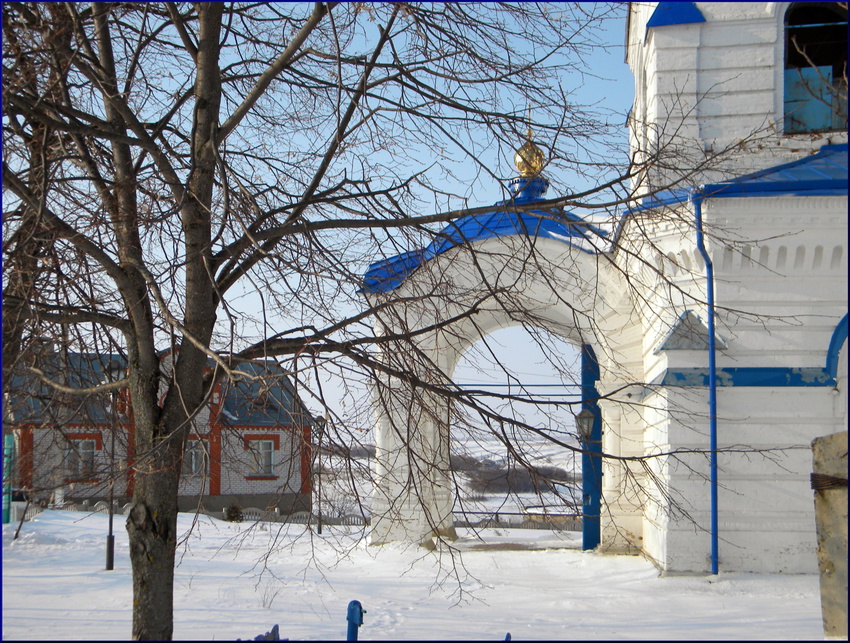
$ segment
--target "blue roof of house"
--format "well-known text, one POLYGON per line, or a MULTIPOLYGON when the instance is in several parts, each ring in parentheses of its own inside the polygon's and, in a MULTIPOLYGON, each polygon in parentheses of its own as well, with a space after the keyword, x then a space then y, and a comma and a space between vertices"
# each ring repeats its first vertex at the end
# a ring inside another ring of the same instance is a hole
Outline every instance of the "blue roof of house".
POLYGON ((225 383, 223 404, 218 419, 224 424, 232 426, 269 427, 278 426, 312 426, 313 418, 297 400, 294 390, 283 368, 273 360, 265 362, 248 362, 240 364, 236 370, 251 377, 225 383))
MULTIPOLYGON (((8 403, 13 420, 21 422, 48 422, 59 420, 66 424, 102 424, 112 420, 109 409, 110 399, 108 395, 66 395, 44 383, 33 373, 15 371, 11 378, 8 403)), ((117 354, 72 353, 61 358, 58 353, 49 353, 37 364, 46 376, 71 388, 89 388, 123 376, 125 359, 117 354), (60 366, 67 358, 67 369, 60 366), (120 371, 120 374, 110 375, 110 371, 120 371)))
MULTIPOLYGON (((298 400, 284 370, 274 361, 240 363, 234 370, 251 376, 234 382, 224 382, 224 398, 219 418, 222 423, 232 426, 312 426, 313 418, 298 400)), ((50 413, 60 413, 65 424, 103 424, 112 421, 109 395, 104 393, 85 395, 57 395, 54 389, 31 374, 18 372, 12 377, 11 391, 14 419, 20 422, 44 422, 50 420, 50 413)), ((63 358, 52 352, 39 365, 46 375, 73 388, 88 388, 123 377, 126 369, 126 359, 119 354, 69 353, 67 357, 67 368, 62 368, 63 358), (109 371, 118 371, 110 376, 109 371)))
MULTIPOLYGON (((520 211, 500 210, 487 213, 465 216, 448 224, 428 246, 372 263, 365 273, 361 293, 389 292, 399 287, 407 277, 421 265, 456 246, 481 240, 503 236, 518 235, 541 238, 550 238, 571 244, 571 240, 586 238, 589 233, 602 236, 608 234, 575 214, 560 208, 520 211)), ((510 185, 516 197, 495 203, 495 207, 526 204, 542 201, 542 196, 548 187, 548 182, 541 178, 513 180, 510 185)))

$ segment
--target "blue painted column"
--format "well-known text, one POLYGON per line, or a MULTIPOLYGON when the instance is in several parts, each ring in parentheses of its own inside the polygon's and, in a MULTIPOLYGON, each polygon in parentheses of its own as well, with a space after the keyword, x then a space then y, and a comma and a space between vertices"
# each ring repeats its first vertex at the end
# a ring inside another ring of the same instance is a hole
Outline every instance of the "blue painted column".
POLYGON ((10 434, 4 435, 3 468, 2 515, 2 524, 9 524, 11 517, 12 478, 14 452, 14 436, 10 434))
POLYGON ((582 408, 590 411, 595 415, 590 440, 582 442, 582 492, 583 496, 582 519, 582 550, 594 550, 600 544, 601 532, 600 518, 601 512, 602 480, 602 426, 600 409, 597 401, 599 396, 596 386, 599 376, 599 368, 595 353, 590 345, 582 345, 581 354, 581 374, 582 408))

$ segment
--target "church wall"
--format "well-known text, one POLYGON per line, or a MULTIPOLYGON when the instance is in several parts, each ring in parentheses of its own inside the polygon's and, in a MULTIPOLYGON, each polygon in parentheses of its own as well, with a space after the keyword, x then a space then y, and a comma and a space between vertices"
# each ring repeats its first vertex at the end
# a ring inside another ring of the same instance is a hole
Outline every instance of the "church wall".
MULTIPOLYGON (((720 449, 734 449, 718 454, 720 569, 765 572, 809 573, 816 571, 814 519, 809 478, 811 467, 810 442, 814 437, 836 431, 841 419, 833 418, 832 389, 825 387, 800 388, 720 387, 718 391, 718 442, 720 449)), ((672 520, 667 524, 665 568, 669 571, 705 571, 710 544, 707 535, 710 524, 710 493, 707 458, 694 455, 688 463, 694 469, 671 462, 668 470, 670 486, 685 499, 688 516, 672 520)), ((690 443, 671 440, 677 448, 705 448, 708 436, 690 443)), ((678 394, 670 391, 671 401, 678 394)))
MULTIPOLYGON (((784 98, 784 15, 789 3, 739 3, 695 2, 706 21, 699 23, 667 25, 646 29, 645 25, 654 12, 656 3, 631 3, 627 59, 636 79, 636 96, 632 115, 633 149, 654 150, 666 140, 664 134, 659 137, 653 132, 665 131, 675 135, 675 152, 681 156, 681 169, 709 159, 713 154, 723 152, 723 157, 705 168, 691 183, 711 182, 774 165, 814 152, 823 145, 848 142, 846 131, 790 135, 783 134, 784 98)), ((658 187, 678 179, 678 169, 652 169, 647 180, 658 187)), ((638 181, 646 186, 646 179, 640 176, 638 181)))
MULTIPOLYGON (((808 573, 816 570, 815 545, 808 477, 811 457, 808 445, 812 437, 831 431, 831 392, 823 389, 779 391, 767 389, 719 388, 718 435, 720 449, 740 447, 748 453, 719 453, 719 528, 721 569, 766 572, 808 573), (813 407, 824 409, 819 417, 799 418, 800 410, 813 407), (763 455, 752 453, 752 449, 767 449, 763 455)), ((667 572, 704 572, 710 570, 710 490, 708 457, 703 453, 650 461, 650 468, 665 481, 660 487, 668 493, 655 493, 656 502, 646 503, 643 531, 644 553, 667 572)), ((705 402, 705 389, 668 389, 645 400, 654 411, 645 414, 647 420, 646 443, 661 452, 672 448, 706 450, 708 442, 707 426, 693 420, 705 402), (690 406, 695 416, 679 412, 690 406), (670 413, 664 416, 665 404, 670 413)))
POLYGON ((776 197, 707 200, 704 211, 707 223, 738 242, 732 247, 714 249, 716 300, 718 311, 717 332, 730 346, 718 354, 718 366, 749 366, 824 367, 829 342, 836 325, 847 310, 846 238, 847 234, 846 199, 837 197, 811 197, 807 198, 776 197))
MULTIPOLYGON (((828 345, 838 321, 846 312, 846 198, 785 198, 707 199, 702 212, 708 224, 729 246, 716 242, 712 248, 718 311, 718 334, 728 345, 717 353, 719 368, 824 367, 828 345)), ((811 469, 810 442, 814 437, 843 429, 847 417, 834 401, 841 392, 829 387, 791 387, 719 386, 718 391, 718 440, 721 449, 737 445, 746 451, 764 449, 764 453, 719 454, 720 569, 799 573, 816 571, 813 513, 808 477, 811 469)), ((710 493, 708 457, 700 453, 650 465, 668 486, 671 504, 647 505, 643 530, 645 554, 667 571, 700 572, 710 569, 710 493)), ((646 451, 677 449, 705 450, 708 446, 707 387, 669 387, 645 401, 653 409, 644 412, 646 451)), ((707 368, 706 350, 651 351, 663 329, 661 313, 646 328, 645 350, 646 380, 679 368, 707 368)), ((657 226, 659 255, 674 237, 657 226)), ((659 307, 664 301, 664 288, 659 288, 649 300, 659 307)), ((696 295, 702 282, 692 279, 696 295)))

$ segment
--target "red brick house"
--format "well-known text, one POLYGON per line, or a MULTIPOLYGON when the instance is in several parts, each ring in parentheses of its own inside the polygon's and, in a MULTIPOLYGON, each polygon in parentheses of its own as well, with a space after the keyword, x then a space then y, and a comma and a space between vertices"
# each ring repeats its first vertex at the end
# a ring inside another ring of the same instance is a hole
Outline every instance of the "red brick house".
MULTIPOLYGON (((275 509, 282 513, 311 509, 311 431, 315 420, 301 403, 283 369, 274 361, 255 361, 238 366, 239 377, 217 384, 205 409, 196 418, 185 450, 178 500, 181 512, 197 509, 220 510, 232 504, 275 509)), ((36 501, 94 501, 108 499, 110 484, 114 482, 114 495, 120 504, 129 501, 133 493, 135 453, 132 426, 132 412, 125 391, 83 397, 59 394, 32 377, 16 377, 3 412, 16 437, 16 488, 26 489, 36 501)), ((89 386, 122 376, 125 362, 118 355, 75 354, 50 356, 48 374, 72 386, 89 386)), ((170 361, 167 355, 162 359, 166 371, 170 361)))

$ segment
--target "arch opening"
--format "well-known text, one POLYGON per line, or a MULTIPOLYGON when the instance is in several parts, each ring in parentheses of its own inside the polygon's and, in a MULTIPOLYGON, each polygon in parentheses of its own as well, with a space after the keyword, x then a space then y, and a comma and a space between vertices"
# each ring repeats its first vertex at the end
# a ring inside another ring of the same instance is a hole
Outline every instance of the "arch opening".
POLYGON ((580 445, 574 419, 581 407, 581 353, 575 345, 542 329, 511 326, 490 333, 473 344, 460 356, 453 372, 453 380, 459 388, 473 393, 475 400, 489 407, 499 416, 513 417, 535 430, 505 425, 505 434, 473 412, 466 421, 450 428, 452 460, 458 492, 454 507, 456 516, 460 516, 469 524, 491 518, 496 514, 518 520, 565 522, 581 515, 582 502, 580 445))

